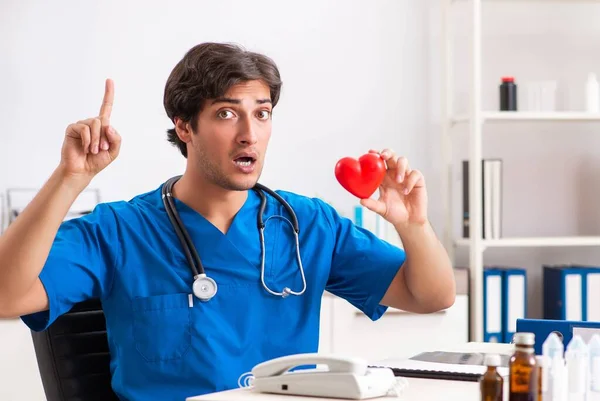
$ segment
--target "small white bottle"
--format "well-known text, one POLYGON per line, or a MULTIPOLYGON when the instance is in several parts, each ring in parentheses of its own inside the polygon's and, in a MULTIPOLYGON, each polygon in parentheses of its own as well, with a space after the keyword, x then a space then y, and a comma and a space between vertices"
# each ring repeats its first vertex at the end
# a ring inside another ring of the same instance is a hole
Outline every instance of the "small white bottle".
POLYGON ((546 395, 542 394, 542 400, 559 401, 568 401, 568 373, 564 358, 558 355, 551 359, 551 368, 549 384, 549 394, 546 395))
POLYGON ((600 85, 598 81, 597 77, 595 73, 590 73, 587 80, 586 85, 586 111, 590 113, 600 113, 600 85))
POLYGON ((585 401, 586 395, 588 391, 589 359, 588 347, 580 335, 574 335, 568 345, 565 352, 565 357, 568 374, 568 401, 585 401))
POLYGON ((590 369, 590 393, 588 397, 588 401, 596 400, 600 400, 600 334, 594 334, 591 339, 589 343, 590 369))
POLYGON ((561 396, 563 376, 564 358, 564 344, 555 332, 551 332, 542 345, 542 358, 544 361, 545 368, 542 369, 542 400, 557 401, 562 400, 561 396))
POLYGON ((564 355, 564 344, 555 332, 551 332, 547 337, 542 346, 542 354, 548 357, 549 360, 551 360, 557 355, 562 359, 564 355))

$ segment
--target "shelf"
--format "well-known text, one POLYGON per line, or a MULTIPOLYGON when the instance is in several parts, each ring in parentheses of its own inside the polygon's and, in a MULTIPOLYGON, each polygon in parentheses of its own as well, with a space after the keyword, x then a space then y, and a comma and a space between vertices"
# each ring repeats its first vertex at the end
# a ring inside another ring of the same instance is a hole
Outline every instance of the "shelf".
MULTIPOLYGON (((589 246, 600 246, 600 236, 574 236, 570 237, 517 237, 486 240, 482 240, 483 247, 566 247, 589 246)), ((470 246, 470 239, 461 238, 455 242, 457 246, 470 246)))
MULTIPOLYGON (((531 112, 491 111, 481 113, 483 122, 522 121, 600 121, 600 113, 577 112, 573 111, 557 112, 531 112)), ((459 115, 450 119, 454 124, 463 123, 467 123, 470 119, 468 115, 459 115)))
MULTIPOLYGON (((575 3, 596 3, 600 2, 600 0, 481 0, 481 3, 517 3, 521 4, 526 3, 547 3, 551 4, 562 3, 566 3, 570 4, 575 3)), ((474 0, 451 0, 451 3, 462 4, 470 2, 474 0)))

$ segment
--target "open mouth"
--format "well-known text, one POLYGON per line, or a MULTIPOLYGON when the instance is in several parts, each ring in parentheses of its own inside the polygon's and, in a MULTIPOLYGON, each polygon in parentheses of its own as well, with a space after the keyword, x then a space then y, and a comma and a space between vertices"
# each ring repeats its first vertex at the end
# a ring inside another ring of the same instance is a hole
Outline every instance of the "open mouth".
POLYGON ((234 160, 234 162, 238 165, 242 167, 247 167, 253 164, 256 160, 252 157, 240 157, 234 160))

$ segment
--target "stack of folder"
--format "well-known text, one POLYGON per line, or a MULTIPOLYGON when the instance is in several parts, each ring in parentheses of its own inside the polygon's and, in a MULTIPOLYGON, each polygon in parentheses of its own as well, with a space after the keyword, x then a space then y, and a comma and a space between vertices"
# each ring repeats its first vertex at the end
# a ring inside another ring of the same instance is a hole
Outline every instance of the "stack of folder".
MULTIPOLYGON (((569 264, 571 265, 543 265, 543 319, 559 321, 584 322, 600 322, 600 267, 569 264)), ((485 342, 510 343, 517 329, 517 320, 527 319, 527 277, 525 269, 520 268, 488 266, 484 268, 483 287, 483 337, 485 342)))
POLYGON ((526 317, 527 305, 527 277, 525 269, 513 267, 484 267, 483 297, 484 316, 483 321, 484 333, 483 337, 485 342, 510 343, 514 334, 517 330, 516 326, 517 320, 526 317))
POLYGON ((544 293, 543 308, 544 319, 576 321, 600 321, 600 267, 596 267, 577 265, 544 265, 543 270, 543 289, 544 293))
MULTIPOLYGON (((481 179, 482 199, 482 238, 487 239, 497 239, 502 237, 502 175, 503 163, 502 159, 482 159, 481 179)), ((469 174, 469 160, 463 160, 462 170, 463 178, 463 191, 462 195, 463 217, 463 238, 470 238, 470 209, 469 174)))

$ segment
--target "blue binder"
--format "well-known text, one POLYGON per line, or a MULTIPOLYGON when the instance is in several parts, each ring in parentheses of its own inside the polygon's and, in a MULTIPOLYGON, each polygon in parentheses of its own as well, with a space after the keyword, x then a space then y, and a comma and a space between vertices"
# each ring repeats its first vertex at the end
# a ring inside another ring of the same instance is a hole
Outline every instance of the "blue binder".
POLYGON ((544 311, 543 315, 545 319, 577 321, 599 320, 600 312, 597 299, 600 294, 600 268, 579 266, 558 265, 556 266, 545 266, 543 271, 544 311))
POLYGON ((502 312, 503 308, 503 291, 502 287, 503 279, 503 270, 491 267, 485 267, 483 273, 483 338, 484 342, 491 342, 498 343, 503 342, 503 316, 502 312))
MULTIPOLYGON (((600 322, 569 321, 565 320, 537 319, 519 319, 517 322, 517 332, 530 332, 535 334, 535 342, 534 349, 536 355, 541 355, 543 343, 551 332, 558 332, 565 346, 570 342, 573 336, 573 330, 577 328, 584 328, 597 330, 600 334, 600 322)), ((584 337, 584 341, 588 341, 584 337)))
POLYGON ((508 267, 502 269, 503 274, 502 287, 502 296, 503 302, 502 311, 503 343, 510 343, 517 330, 517 320, 527 318, 527 277, 525 269, 519 268, 508 267))
POLYGON ((585 284, 586 288, 586 296, 584 304, 584 321, 600 322, 600 267, 588 267, 586 270, 585 284))

